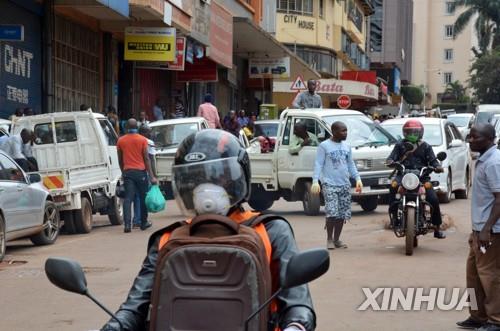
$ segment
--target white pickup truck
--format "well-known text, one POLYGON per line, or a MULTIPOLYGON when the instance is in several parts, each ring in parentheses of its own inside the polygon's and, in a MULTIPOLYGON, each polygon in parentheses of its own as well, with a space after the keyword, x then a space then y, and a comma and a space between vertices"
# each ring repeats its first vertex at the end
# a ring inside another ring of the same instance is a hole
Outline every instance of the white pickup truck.
POLYGON ((19 134, 23 128, 28 128, 34 131, 36 138, 33 148, 33 156, 37 159, 39 170, 44 186, 48 189, 53 200, 57 205, 67 233, 89 233, 93 226, 93 214, 107 215, 111 224, 118 225, 123 223, 121 200, 115 195, 117 182, 121 176, 116 149, 117 136, 112 126, 104 115, 87 111, 53 113, 17 118, 13 121, 11 130, 12 134, 19 134))
POLYGON ((362 193, 353 193, 353 201, 358 202, 365 211, 371 211, 377 208, 379 196, 388 194, 390 169, 385 166, 385 161, 397 140, 360 112, 351 110, 331 109, 309 109, 303 110, 287 109, 281 115, 275 149, 272 153, 261 154, 258 141, 254 141, 248 149, 251 162, 252 180, 252 193, 249 203, 251 207, 257 210, 265 210, 271 207, 273 203, 281 197, 288 201, 302 201, 305 213, 309 215, 315 215, 319 213, 320 206, 324 203, 322 196, 311 194, 310 190, 317 147, 309 146, 303 147, 298 154, 292 155, 289 151, 289 144, 293 131, 294 124, 299 121, 304 122, 309 132, 315 134, 320 142, 331 137, 331 124, 336 121, 341 121, 345 123, 348 129, 347 143, 352 147, 354 160, 364 185, 362 193))

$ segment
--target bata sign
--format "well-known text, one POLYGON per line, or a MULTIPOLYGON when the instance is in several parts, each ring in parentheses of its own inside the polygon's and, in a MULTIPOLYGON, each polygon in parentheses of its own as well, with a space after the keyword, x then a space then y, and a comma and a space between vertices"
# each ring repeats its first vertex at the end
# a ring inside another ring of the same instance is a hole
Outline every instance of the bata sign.
MULTIPOLYGON (((378 86, 370 83, 346 80, 326 79, 317 80, 317 85, 316 92, 320 94, 347 95, 352 97, 378 99, 378 86)), ((273 92, 290 93, 297 93, 290 88, 293 82, 274 81, 273 84, 273 92)))

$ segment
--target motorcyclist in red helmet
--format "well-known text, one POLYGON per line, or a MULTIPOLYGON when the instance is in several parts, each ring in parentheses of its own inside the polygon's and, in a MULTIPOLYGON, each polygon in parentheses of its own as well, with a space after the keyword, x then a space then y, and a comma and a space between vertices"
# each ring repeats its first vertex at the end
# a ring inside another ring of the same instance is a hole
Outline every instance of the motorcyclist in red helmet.
MULTIPOLYGON (((424 127, 420 121, 416 119, 410 119, 404 125, 402 129, 404 138, 396 144, 393 150, 385 163, 390 167, 396 162, 398 162, 405 166, 406 169, 414 169, 419 170, 425 167, 430 166, 434 168, 436 173, 441 173, 444 171, 435 155, 431 146, 422 139, 424 132, 424 127)), ((433 188, 426 189, 426 201, 432 205, 432 223, 435 227, 434 238, 443 239, 446 237, 440 229, 442 222, 442 217, 440 209, 439 202, 437 195, 433 188)), ((397 219, 397 205, 394 204, 397 188, 390 187, 389 211, 391 218, 391 223, 397 219)), ((395 179, 401 183, 400 175, 395 179)))

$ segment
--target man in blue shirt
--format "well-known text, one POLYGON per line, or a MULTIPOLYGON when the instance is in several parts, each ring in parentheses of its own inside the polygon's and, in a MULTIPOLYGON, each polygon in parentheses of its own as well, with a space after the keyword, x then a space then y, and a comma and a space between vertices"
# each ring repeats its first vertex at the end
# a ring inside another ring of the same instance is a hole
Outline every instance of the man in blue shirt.
POLYGON ((496 133, 494 127, 488 124, 474 126, 470 132, 470 147, 472 151, 481 153, 476 165, 473 183, 473 191, 471 208, 472 218, 472 233, 469 239, 469 255, 467 260, 466 275, 467 288, 474 289, 477 306, 476 310, 470 309, 470 317, 464 321, 456 322, 460 327, 474 329, 481 331, 500 331, 500 222, 497 222, 500 218, 500 152, 494 142, 496 133))
POLYGON ((347 126, 342 122, 337 121, 333 123, 331 127, 332 133, 332 138, 321 143, 318 148, 316 158, 313 177, 313 183, 310 191, 314 194, 319 194, 321 190, 319 183, 319 179, 321 178, 325 206, 326 220, 325 227, 327 231, 327 249, 342 248, 347 248, 347 245, 340 240, 340 236, 344 223, 351 219, 351 187, 350 178, 356 179, 356 191, 361 192, 363 186, 352 157, 351 147, 345 143, 347 136, 347 126))
POLYGON ((163 112, 160 106, 160 99, 157 99, 153 108, 153 112, 154 120, 156 121, 165 119, 163 117, 163 112))

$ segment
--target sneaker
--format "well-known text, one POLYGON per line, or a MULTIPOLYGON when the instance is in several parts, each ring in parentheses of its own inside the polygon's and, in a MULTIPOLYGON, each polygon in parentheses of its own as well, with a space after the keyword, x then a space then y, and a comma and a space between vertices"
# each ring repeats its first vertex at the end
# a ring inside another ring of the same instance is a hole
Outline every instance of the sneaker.
POLYGON ((141 224, 140 229, 144 231, 145 230, 151 227, 152 225, 152 223, 148 221, 145 221, 147 222, 141 224))
POLYGON ((488 322, 487 322, 480 327, 475 330, 478 331, 500 331, 500 326, 499 324, 495 324, 488 322))
POLYGON ((131 231, 131 230, 130 226, 125 226, 124 231, 124 233, 130 233, 131 231))
POLYGON ((446 235, 441 231, 438 230, 434 231, 434 238, 441 239, 445 239, 446 237, 446 235))
POLYGON ((470 317, 463 321, 456 322, 457 326, 464 329, 473 329, 480 328, 485 323, 478 321, 475 320, 471 317, 470 317))
POLYGON ((334 242, 335 248, 346 248, 348 247, 345 243, 340 240, 338 240, 334 242))
POLYGON ((335 244, 334 244, 333 240, 329 239, 331 240, 327 240, 327 245, 326 245, 328 250, 333 250, 335 248, 335 244))
POLYGON ((343 241, 339 240, 338 240, 334 242, 335 246, 335 248, 347 248, 347 246, 343 241))

